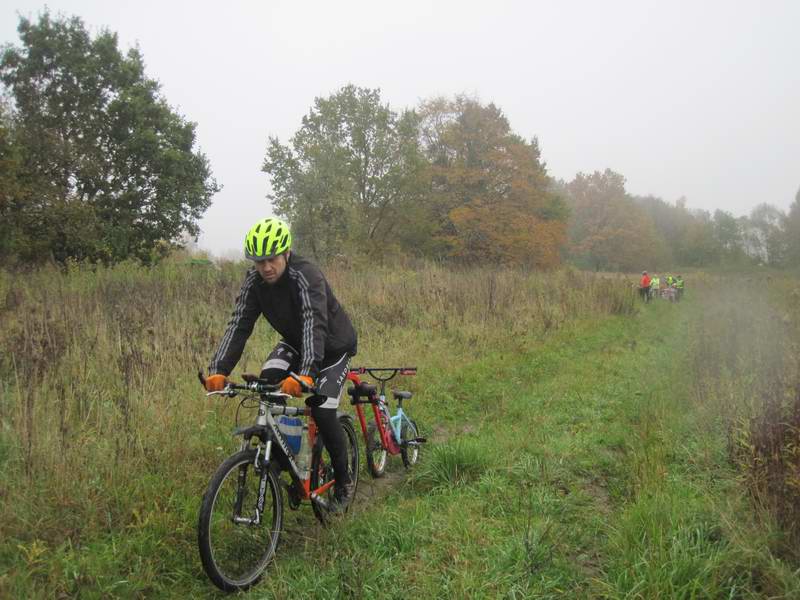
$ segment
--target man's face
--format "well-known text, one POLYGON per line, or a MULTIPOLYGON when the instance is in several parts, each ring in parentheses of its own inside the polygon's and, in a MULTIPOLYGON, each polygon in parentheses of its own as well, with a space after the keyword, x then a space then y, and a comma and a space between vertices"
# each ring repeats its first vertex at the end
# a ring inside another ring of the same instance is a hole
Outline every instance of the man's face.
POLYGON ((287 257, 288 253, 284 253, 270 258, 255 262, 255 267, 262 279, 268 284, 274 284, 282 277, 287 265, 287 257))

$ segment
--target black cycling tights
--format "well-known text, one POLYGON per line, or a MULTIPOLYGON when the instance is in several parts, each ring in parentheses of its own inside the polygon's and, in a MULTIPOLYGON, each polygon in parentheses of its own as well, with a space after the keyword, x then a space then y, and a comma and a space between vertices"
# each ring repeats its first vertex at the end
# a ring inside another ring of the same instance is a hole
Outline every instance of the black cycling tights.
POLYGON ((330 456, 337 484, 347 484, 351 482, 347 461, 347 445, 344 431, 337 417, 337 409, 312 407, 312 414, 322 437, 325 446, 330 456))

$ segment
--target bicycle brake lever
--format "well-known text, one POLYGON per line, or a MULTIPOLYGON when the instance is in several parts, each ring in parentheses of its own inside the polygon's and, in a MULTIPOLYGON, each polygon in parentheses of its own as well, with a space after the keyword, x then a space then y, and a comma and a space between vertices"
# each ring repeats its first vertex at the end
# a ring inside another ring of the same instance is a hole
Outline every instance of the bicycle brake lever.
POLYGON ((221 390, 207 392, 206 395, 208 397, 215 395, 222 395, 230 397, 233 397, 237 395, 235 390, 231 389, 225 389, 221 390))

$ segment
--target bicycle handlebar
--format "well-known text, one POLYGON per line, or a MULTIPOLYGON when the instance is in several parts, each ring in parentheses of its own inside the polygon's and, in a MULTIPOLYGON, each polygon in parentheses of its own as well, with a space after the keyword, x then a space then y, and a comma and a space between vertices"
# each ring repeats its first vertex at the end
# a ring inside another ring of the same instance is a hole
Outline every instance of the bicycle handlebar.
POLYGON ((417 367, 354 367, 349 370, 350 373, 359 375, 368 374, 378 381, 387 381, 398 374, 403 375, 408 375, 412 376, 417 374, 417 367), (380 376, 375 373, 391 373, 387 376, 380 376))
MULTIPOLYGON (((253 375, 243 374, 242 376, 245 381, 244 385, 232 382, 228 382, 223 390, 207 392, 206 396, 218 395, 222 395, 230 397, 235 397, 238 391, 247 391, 270 396, 276 398, 289 399, 291 395, 279 391, 281 388, 281 383, 270 383, 253 375)), ((302 392, 309 392, 313 394, 318 394, 316 386, 308 386, 305 382, 301 380, 297 374, 291 372, 287 375, 295 380, 300 385, 302 392)), ((206 379, 200 370, 197 375, 204 386, 206 379)))

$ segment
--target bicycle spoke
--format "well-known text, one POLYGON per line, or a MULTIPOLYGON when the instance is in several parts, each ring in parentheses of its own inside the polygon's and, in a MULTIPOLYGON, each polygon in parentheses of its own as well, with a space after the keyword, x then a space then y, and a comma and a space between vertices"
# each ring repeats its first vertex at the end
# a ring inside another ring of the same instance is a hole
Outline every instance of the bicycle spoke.
POLYGON ((262 483, 262 474, 256 471, 252 464, 254 452, 242 452, 225 462, 212 479, 201 509, 200 538, 200 548, 204 566, 210 578, 221 588, 227 590, 245 589, 257 581, 273 556, 278 542, 282 520, 282 509, 280 491, 273 475, 267 473, 263 514, 258 514, 259 489, 262 483))

